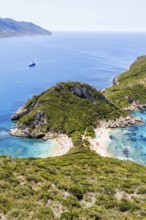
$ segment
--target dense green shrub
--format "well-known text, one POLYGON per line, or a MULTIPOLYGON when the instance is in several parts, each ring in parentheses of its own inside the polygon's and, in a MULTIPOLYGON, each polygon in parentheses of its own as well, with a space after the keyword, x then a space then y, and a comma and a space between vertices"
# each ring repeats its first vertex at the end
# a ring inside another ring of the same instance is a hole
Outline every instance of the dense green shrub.
POLYGON ((138 194, 146 194, 146 186, 142 186, 144 187, 140 187, 137 191, 138 194))
POLYGON ((121 212, 125 212, 131 210, 129 211, 134 211, 140 209, 139 205, 134 203, 135 202, 131 202, 125 199, 121 200, 121 202, 119 204, 119 209, 121 212))
POLYGON ((38 209, 36 213, 36 219, 47 220, 45 219, 54 220, 54 216, 52 211, 50 207, 42 207, 38 208, 38 209))
POLYGON ((80 186, 76 185, 74 185, 69 188, 69 192, 76 197, 77 197, 78 200, 82 200, 83 198, 83 191, 80 186))
POLYGON ((70 212, 64 212, 61 216, 60 220, 73 220, 77 219, 77 215, 74 214, 70 212))

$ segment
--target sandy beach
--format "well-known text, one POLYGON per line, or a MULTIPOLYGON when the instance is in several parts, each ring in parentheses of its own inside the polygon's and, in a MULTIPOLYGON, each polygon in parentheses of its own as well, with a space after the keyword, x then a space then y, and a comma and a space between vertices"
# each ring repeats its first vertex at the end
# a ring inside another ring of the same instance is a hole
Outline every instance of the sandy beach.
POLYGON ((96 151, 96 153, 97 153, 102 156, 107 157, 109 157, 109 155, 107 151, 107 148, 106 147, 110 140, 109 135, 109 133, 110 129, 106 128, 97 128, 96 130, 95 128, 95 133, 96 137, 94 139, 90 138, 89 139, 90 145, 90 149, 96 151))
POLYGON ((66 154, 73 146, 71 138, 70 139, 67 135, 63 134, 59 134, 57 137, 57 138, 54 139, 56 143, 56 146, 53 152, 52 153, 52 157, 56 156, 60 156, 66 154))
MULTIPOLYGON (((104 128, 98 128, 94 130, 96 131, 95 132, 96 136, 94 139, 90 138, 88 139, 90 143, 90 149, 96 151, 96 153, 100 154, 100 155, 105 157, 109 157, 109 155, 106 147, 109 141, 110 141, 109 137, 109 133, 110 129, 104 128)), ((56 143, 56 146, 53 152, 52 153, 52 157, 56 156, 60 156, 66 154, 73 146, 72 140, 67 135, 61 134, 54 139, 56 143)))

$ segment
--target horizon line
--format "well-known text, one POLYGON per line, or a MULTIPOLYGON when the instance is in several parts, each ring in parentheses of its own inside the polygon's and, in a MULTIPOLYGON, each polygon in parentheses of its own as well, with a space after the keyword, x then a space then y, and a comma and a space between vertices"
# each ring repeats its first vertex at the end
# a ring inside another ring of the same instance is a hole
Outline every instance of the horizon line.
POLYGON ((51 32, 114 32, 119 33, 117 32, 121 33, 125 33, 123 32, 130 33, 134 33, 132 32, 136 33, 134 32, 141 33, 146 33, 146 30, 51 30, 51 32))

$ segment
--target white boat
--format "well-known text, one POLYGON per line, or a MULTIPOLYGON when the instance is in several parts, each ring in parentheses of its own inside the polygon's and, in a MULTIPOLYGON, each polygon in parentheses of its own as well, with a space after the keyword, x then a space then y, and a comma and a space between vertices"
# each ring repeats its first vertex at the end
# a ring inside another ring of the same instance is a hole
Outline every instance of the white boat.
POLYGON ((29 67, 32 67, 36 65, 36 63, 32 61, 29 65, 29 67))

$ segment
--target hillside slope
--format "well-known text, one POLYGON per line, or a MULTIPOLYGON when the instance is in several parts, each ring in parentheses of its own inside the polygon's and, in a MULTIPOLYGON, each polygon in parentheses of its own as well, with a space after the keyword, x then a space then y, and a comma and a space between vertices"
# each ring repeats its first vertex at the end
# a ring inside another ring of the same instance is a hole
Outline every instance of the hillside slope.
POLYGON ((2 38, 6 37, 23 36, 41 35, 51 35, 51 32, 36 25, 30 22, 25 22, 23 21, 19 22, 9 18, 0 18, 0 37, 2 38))
POLYGON ((108 88, 104 91, 104 95, 112 102, 117 106, 120 107, 128 107, 133 105, 133 109, 134 109, 134 105, 138 107, 138 106, 146 104, 146 56, 141 56, 131 65, 129 70, 122 74, 117 77, 116 81, 116 85, 111 86, 113 87, 108 88))
POLYGON ((121 161, 116 159, 99 157, 96 153, 85 148, 78 148, 68 155, 54 158, 38 159, 15 159, 3 157, 0 157, 0 189, 0 215, 3 219, 10 220, 14 219, 18 220, 22 219, 27 220, 45 219, 54 220, 72 220, 88 220, 86 219, 94 220, 98 219, 105 220, 121 220, 146 219, 146 167, 134 163, 121 161))

